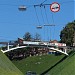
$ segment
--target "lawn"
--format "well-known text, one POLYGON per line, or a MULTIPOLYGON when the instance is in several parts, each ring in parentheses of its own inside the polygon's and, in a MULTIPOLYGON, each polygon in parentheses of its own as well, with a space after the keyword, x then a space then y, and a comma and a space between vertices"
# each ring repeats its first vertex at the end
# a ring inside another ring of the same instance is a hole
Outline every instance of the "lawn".
POLYGON ((68 56, 65 60, 60 63, 48 72, 47 74, 52 75, 75 75, 75 52, 72 53, 72 54, 68 56))
POLYGON ((0 75, 23 75, 23 74, 11 61, 4 55, 6 54, 3 54, 0 50, 0 75))
POLYGON ((46 71, 47 70, 61 59, 65 56, 63 55, 57 56, 49 54, 48 55, 36 56, 28 57, 24 59, 20 60, 15 61, 17 60, 12 61, 23 73, 24 74, 28 71, 33 71, 40 75, 42 73, 46 71))
POLYGON ((37 73, 39 75, 47 75, 45 74, 52 75, 75 75, 75 70, 74 72, 75 68, 75 53, 73 50, 70 55, 66 57, 65 55, 61 55, 57 56, 51 54, 39 56, 34 56, 25 58, 21 60, 14 60, 11 62, 0 50, 0 75, 23 75, 24 74, 25 75, 27 71, 33 71, 37 73), (65 57, 67 58, 64 58, 65 57))

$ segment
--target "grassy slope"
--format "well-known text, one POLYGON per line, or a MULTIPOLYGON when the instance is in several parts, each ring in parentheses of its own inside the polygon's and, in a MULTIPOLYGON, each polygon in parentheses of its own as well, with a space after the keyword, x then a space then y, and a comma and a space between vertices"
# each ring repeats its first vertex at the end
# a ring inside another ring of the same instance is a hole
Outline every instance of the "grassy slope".
POLYGON ((39 74, 43 73, 45 71, 55 64, 57 62, 63 57, 63 55, 59 56, 51 55, 42 55, 44 56, 39 56, 29 57, 25 59, 19 61, 17 60, 18 61, 13 61, 13 62, 24 74, 28 71, 34 71, 38 73, 39 74), (39 65, 39 63, 40 63, 40 64, 39 65))
POLYGON ((75 55, 74 51, 71 55, 62 62, 56 66, 51 70, 50 70, 48 74, 51 75, 75 75, 75 55))
POLYGON ((3 54, 0 50, 0 75, 23 75, 17 67, 15 67, 15 65, 3 54))

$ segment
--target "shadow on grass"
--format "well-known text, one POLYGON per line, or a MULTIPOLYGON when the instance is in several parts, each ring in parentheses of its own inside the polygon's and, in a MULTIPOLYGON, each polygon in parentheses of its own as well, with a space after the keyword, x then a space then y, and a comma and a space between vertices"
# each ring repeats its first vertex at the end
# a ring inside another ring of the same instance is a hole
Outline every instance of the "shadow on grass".
MULTIPOLYGON (((39 75, 45 75, 47 73, 53 68, 60 63, 65 60, 68 56, 64 56, 61 60, 59 60, 56 64, 52 66, 48 69, 39 75)), ((73 51, 69 52, 69 56, 74 52, 71 52, 73 51)))
POLYGON ((70 58, 75 55, 75 51, 71 51, 69 55, 70 55, 69 59, 70 58))

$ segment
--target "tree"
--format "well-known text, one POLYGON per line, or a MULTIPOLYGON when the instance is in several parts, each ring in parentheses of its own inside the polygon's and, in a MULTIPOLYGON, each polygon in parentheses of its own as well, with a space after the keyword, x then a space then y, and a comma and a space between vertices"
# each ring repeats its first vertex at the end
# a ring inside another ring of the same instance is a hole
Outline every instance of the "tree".
POLYGON ((27 41, 31 41, 32 37, 31 39, 31 34, 28 32, 27 31, 23 37, 24 40, 27 41))
POLYGON ((38 40, 37 41, 41 40, 40 35, 41 34, 36 33, 35 36, 34 40, 38 40))
POLYGON ((60 42, 66 43, 68 46, 72 46, 74 41, 73 38, 74 38, 75 28, 75 21, 72 22, 67 24, 63 29, 62 31, 61 29, 60 36, 60 40, 61 38, 60 42))

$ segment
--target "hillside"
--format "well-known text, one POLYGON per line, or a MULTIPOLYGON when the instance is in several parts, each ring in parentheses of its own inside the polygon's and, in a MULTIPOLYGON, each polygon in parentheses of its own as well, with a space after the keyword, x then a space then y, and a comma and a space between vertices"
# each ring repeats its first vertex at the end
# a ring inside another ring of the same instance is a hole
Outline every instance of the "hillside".
POLYGON ((15 65, 3 54, 0 50, 0 75, 23 75, 17 67, 15 67, 15 65))
POLYGON ((33 71, 37 73, 39 75, 48 69, 56 63, 65 56, 63 55, 58 56, 52 55, 51 54, 49 55, 35 56, 24 58, 26 59, 19 60, 15 61, 17 60, 12 61, 24 74, 28 71, 33 71))
POLYGON ((75 52, 74 51, 70 53, 72 54, 68 55, 70 56, 68 57, 63 61, 50 70, 47 74, 52 75, 75 75, 75 52))

